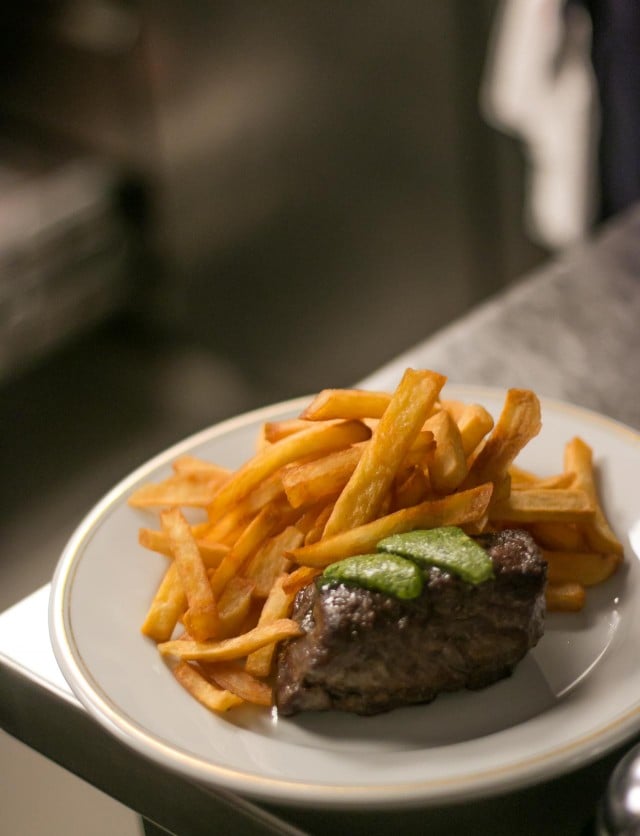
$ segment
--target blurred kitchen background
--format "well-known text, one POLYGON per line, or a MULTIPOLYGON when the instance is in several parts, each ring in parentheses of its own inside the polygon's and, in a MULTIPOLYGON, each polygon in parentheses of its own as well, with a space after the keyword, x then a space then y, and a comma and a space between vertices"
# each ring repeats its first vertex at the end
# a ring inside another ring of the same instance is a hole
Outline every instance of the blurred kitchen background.
MULTIPOLYGON (((155 452, 193 431, 247 409, 330 386, 349 385, 508 284, 547 255, 523 230, 524 155, 515 141, 491 128, 480 114, 479 92, 496 6, 495 0, 229 3, 104 0, 25 0, 0 11, 0 425, 2 432, 0 611, 49 580, 65 541, 84 513, 110 486, 155 452)), ((8 832, 56 833, 53 795, 59 800, 61 832, 70 832, 70 815, 88 813, 76 833, 114 833, 118 814, 129 828, 129 813, 4 736, 0 740, 0 762, 16 776, 0 789, 0 804, 21 818, 8 832), (39 785, 47 815, 39 825, 20 794, 39 785)))

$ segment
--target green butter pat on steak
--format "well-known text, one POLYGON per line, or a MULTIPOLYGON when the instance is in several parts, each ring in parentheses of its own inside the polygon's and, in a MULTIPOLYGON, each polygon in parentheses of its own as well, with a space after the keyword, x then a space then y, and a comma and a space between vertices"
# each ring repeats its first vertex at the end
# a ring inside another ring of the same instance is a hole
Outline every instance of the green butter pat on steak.
POLYGON ((403 599, 419 598, 423 587, 423 574, 417 563, 396 554, 383 554, 379 553, 349 557, 329 565, 319 579, 320 583, 338 582, 361 587, 403 599))
POLYGON ((489 555, 479 544, 457 527, 452 526, 425 530, 417 530, 389 536, 378 543, 377 548, 382 552, 403 556, 424 568, 435 566, 455 574, 471 584, 478 584, 493 578, 493 566, 489 555))

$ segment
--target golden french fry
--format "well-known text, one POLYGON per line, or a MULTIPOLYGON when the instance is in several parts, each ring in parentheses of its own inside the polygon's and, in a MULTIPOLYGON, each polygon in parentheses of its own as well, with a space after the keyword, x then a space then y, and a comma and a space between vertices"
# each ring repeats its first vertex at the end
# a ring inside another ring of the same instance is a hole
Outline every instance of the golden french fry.
POLYGON ((375 518, 385 498, 389 493, 394 478, 396 474, 423 425, 446 379, 437 373, 407 369, 382 416, 351 477, 337 500, 324 531, 323 537, 330 537, 366 523, 375 518))
POLYGON ((604 553, 611 552, 623 555, 623 546, 613 532, 601 506, 596 488, 592 450, 581 438, 575 437, 565 447, 564 465, 566 470, 575 474, 573 486, 586 492, 595 507, 593 516, 583 529, 588 542, 593 549, 604 553))
POLYGON ((558 584, 547 584, 545 594, 547 610, 551 612, 574 612, 583 609, 586 599, 586 595, 584 586, 576 582, 569 582, 558 584))
POLYGON ((221 688, 234 694, 246 702, 264 706, 272 706, 272 689, 265 683, 260 681, 248 672, 238 667, 237 663, 231 662, 218 662, 209 664, 203 663, 205 673, 221 688))
POLYGON ((316 395, 312 401, 301 414, 300 418, 309 421, 336 419, 375 418, 381 418, 391 399, 390 393, 353 389, 325 389, 316 395))
MULTIPOLYGON (((273 585, 263 607, 258 624, 259 627, 289 616, 295 595, 295 593, 285 591, 283 585, 286 575, 281 575, 273 585)), ((264 677, 269 676, 276 646, 274 642, 251 653, 246 659, 245 670, 252 675, 264 677)))
POLYGON ((586 547, 586 542, 578 525, 569 523, 535 522, 527 526, 534 539, 541 547, 556 551, 584 551, 586 547))
POLYGON ((201 459, 192 455, 185 454, 174 460, 172 466, 174 473, 212 481, 217 480, 221 484, 229 478, 232 472, 229 469, 201 459))
POLYGON ((427 501, 411 508, 400 510, 316 543, 292 550, 288 555, 300 565, 322 568, 338 560, 351 555, 364 554, 375 549, 377 543, 386 536, 419 528, 431 528, 452 525, 461 525, 481 518, 487 509, 492 493, 492 485, 489 483, 464 492, 455 493, 443 498, 427 501))
POLYGON ((307 544, 319 541, 322 537, 326 524, 332 512, 335 503, 328 503, 317 515, 315 523, 305 534, 304 542, 307 544))
POLYGON ((482 406, 478 404, 464 405, 457 415, 450 411, 449 412, 457 424, 460 434, 465 456, 469 457, 473 453, 484 438, 494 428, 494 420, 490 413, 482 406))
POLYGON ((284 556, 284 552, 297 547, 302 543, 304 534, 295 526, 288 526, 278 535, 268 540, 248 562, 245 572, 245 576, 255 583, 254 596, 258 598, 267 598, 274 584, 275 580, 289 568, 290 561, 284 556))
POLYGON ((227 638, 237 633, 243 625, 250 611, 255 585, 253 581, 239 576, 235 576, 230 579, 218 600, 219 628, 218 634, 220 638, 227 638))
POLYGON ((321 458, 300 464, 292 464, 283 469, 281 477, 285 493, 292 507, 297 508, 330 497, 335 497, 344 487, 351 476, 365 448, 363 442, 329 454, 321 458))
POLYGON ((217 479, 203 481, 198 478, 178 474, 158 483, 148 483, 143 485, 131 494, 127 501, 130 506, 142 509, 181 506, 201 508, 207 508, 220 488, 221 481, 217 479))
POLYGON ((501 413, 491 433, 473 461, 468 474, 462 486, 467 488, 490 481, 497 487, 507 474, 510 466, 518 454, 528 442, 538 434, 541 428, 540 404, 536 395, 529 390, 509 389, 501 413))
POLYGON ((569 472, 565 472, 548 477, 540 477, 513 464, 509 467, 509 474, 511 481, 511 490, 524 490, 534 488, 562 489, 571 487, 574 481, 574 474, 569 472))
POLYGON ((187 599, 182 586, 175 561, 172 561, 164 575, 147 613, 141 629, 142 633, 157 642, 163 642, 170 639, 179 620, 185 612, 187 607, 187 599))
POLYGON ((448 411, 442 410, 427 420, 425 427, 434 433, 435 445, 435 450, 429 466, 429 479, 432 489, 436 494, 443 495, 453 492, 463 481, 467 473, 467 459, 458 427, 448 411))
POLYGON ((312 426, 311 422, 297 418, 275 421, 265 422, 263 426, 263 437, 266 442, 271 444, 298 432, 308 429, 312 426))
POLYGON ((268 505, 257 515, 245 529, 233 547, 217 568, 211 580, 211 588, 216 596, 220 596, 230 579, 239 572, 241 567, 250 556, 254 554, 267 538, 271 536, 281 523, 282 514, 279 508, 268 505))
POLYGON ((568 552, 543 550, 543 555, 548 565, 548 582, 556 584, 571 582, 576 582, 586 587, 602 583, 615 573, 621 561, 620 556, 614 553, 602 554, 591 552, 568 552))
POLYGON ((430 483, 424 471, 419 466, 415 465, 406 472, 399 483, 394 487, 393 494, 392 506, 394 510, 398 510, 402 508, 407 508, 425 501, 430 490, 430 483))
POLYGON ((283 580, 282 585, 283 591, 291 594, 295 597, 298 591, 309 585, 313 579, 319 575, 321 570, 306 566, 301 566, 292 572, 283 580))
POLYGON ((490 510, 490 518, 495 521, 514 523, 525 523, 543 521, 572 523, 583 522, 593 516, 594 507, 591 500, 585 491, 570 489, 533 489, 512 492, 508 497, 493 504, 490 510))
POLYGON ((284 490, 280 471, 276 471, 262 481, 248 494, 232 506, 223 516, 212 523, 208 537, 217 540, 226 541, 230 534, 238 529, 242 524, 247 522, 267 505, 278 501, 284 498, 284 490))
POLYGON ((280 619, 275 622, 256 627, 244 634, 219 641, 202 642, 194 641, 174 640, 158 644, 158 649, 163 655, 174 656, 186 660, 193 660, 211 662, 242 658, 256 650, 268 644, 301 635, 303 631, 298 623, 290 619, 280 619))
POLYGON ((174 666, 173 673, 178 682, 197 700, 210 710, 217 712, 224 712, 233 707, 242 703, 242 699, 229 691, 220 689, 208 681, 202 673, 188 662, 180 661, 174 666))
MULTIPOLYGON (((169 538, 165 532, 144 528, 139 529, 139 544, 144 547, 151 550, 165 555, 171 557, 172 553, 169 538)), ((196 537, 195 540, 204 563, 207 568, 217 567, 230 548, 223 544, 196 537)))
POLYGON ((218 614, 215 600, 205 566, 188 523, 179 509, 175 508, 163 512, 160 516, 163 531, 168 537, 182 586, 186 595, 188 607, 183 620, 188 631, 198 640, 205 640, 215 635, 218 627, 218 614))
POLYGON ((251 492, 262 481, 285 465, 309 455, 321 455, 367 439, 370 435, 370 431, 361 421, 346 421, 341 423, 314 425, 307 429, 286 437, 264 448, 235 472, 231 478, 220 490, 209 507, 209 515, 213 522, 234 504, 251 492))

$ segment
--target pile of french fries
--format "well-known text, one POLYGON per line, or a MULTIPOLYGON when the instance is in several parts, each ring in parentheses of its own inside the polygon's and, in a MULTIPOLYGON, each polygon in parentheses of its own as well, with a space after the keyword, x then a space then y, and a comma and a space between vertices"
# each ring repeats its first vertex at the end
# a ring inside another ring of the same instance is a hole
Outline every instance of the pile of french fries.
POLYGON ((301 634, 299 624, 290 617, 295 595, 333 562, 348 556, 372 552, 381 538, 414 529, 456 525, 473 535, 515 526, 529 530, 543 550, 548 566, 547 609, 574 612, 584 607, 586 589, 610 578, 622 561, 623 549, 606 519, 597 494, 591 448, 578 437, 566 442, 562 472, 542 478, 516 465, 516 456, 541 429, 540 403, 532 390, 509 389, 497 420, 480 404, 447 400, 442 393, 447 378, 433 371, 407 369, 394 393, 344 389, 324 390, 313 399, 298 418, 264 423, 253 455, 235 472, 188 455, 174 461, 172 475, 161 483, 143 485, 128 498, 130 506, 159 513, 159 528, 140 528, 139 543, 168 557, 167 568, 142 625, 142 632, 156 642, 178 681, 200 702, 217 712, 245 702, 272 706, 271 676, 278 642, 301 634), (202 522, 188 523, 185 509, 201 509, 202 522))

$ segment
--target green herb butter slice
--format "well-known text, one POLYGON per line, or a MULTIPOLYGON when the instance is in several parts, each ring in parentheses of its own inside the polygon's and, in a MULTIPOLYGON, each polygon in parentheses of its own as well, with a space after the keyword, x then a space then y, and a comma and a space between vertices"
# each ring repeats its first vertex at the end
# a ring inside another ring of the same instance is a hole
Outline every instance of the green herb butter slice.
POLYGON ((329 565, 320 578, 320 583, 338 582, 361 587, 403 599, 417 598, 421 593, 423 585, 423 573, 416 563, 396 554, 377 553, 349 557, 329 565))
POLYGON ((479 584, 493 577, 493 567, 489 555, 479 544, 457 527, 452 526, 423 530, 417 530, 389 536, 378 543, 377 548, 383 552, 401 555, 414 561, 422 567, 435 566, 453 573, 473 584, 479 584))

